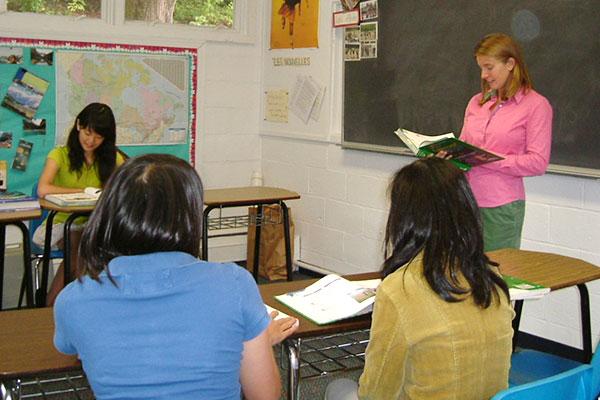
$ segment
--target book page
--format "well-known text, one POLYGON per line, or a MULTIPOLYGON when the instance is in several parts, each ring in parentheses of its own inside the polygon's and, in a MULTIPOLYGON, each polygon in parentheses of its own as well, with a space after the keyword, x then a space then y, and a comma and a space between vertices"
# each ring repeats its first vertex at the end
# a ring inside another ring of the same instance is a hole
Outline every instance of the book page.
POLYGON ((317 323, 326 323, 349 317, 364 312, 370 311, 375 298, 375 291, 373 287, 363 287, 334 274, 330 274, 302 290, 288 293, 275 297, 280 301, 317 323))

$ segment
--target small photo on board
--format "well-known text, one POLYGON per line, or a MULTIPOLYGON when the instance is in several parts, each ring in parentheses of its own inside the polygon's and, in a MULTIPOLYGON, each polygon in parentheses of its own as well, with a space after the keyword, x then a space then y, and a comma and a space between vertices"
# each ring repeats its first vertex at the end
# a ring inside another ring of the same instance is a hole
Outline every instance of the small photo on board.
POLYGON ((23 64, 23 48, 19 47, 0 47, 0 63, 5 64, 23 64))
POLYGON ((357 27, 346 27, 344 30, 344 41, 346 44, 355 43, 360 43, 360 34, 361 30, 360 26, 355 26, 357 27))
POLYGON ((361 59, 372 58, 376 58, 377 56, 377 43, 375 42, 365 42, 361 44, 361 59))
POLYGON ((377 39, 377 22, 370 22, 368 23, 363 23, 360 25, 361 29, 361 42, 369 42, 376 41, 377 39))
POLYGON ((359 0, 340 0, 344 8, 348 10, 353 9, 356 7, 359 2, 359 0))
POLYGON ((367 20, 374 19, 378 17, 378 5, 377 0, 369 0, 371 1, 360 2, 360 16, 361 21, 367 20))
POLYGON ((344 60, 347 61, 359 61, 360 59, 360 47, 361 47, 360 43, 356 44, 347 44, 345 45, 344 54, 344 60))
POLYGON ((46 119, 23 119, 23 130, 25 134, 37 134, 41 135, 46 134, 46 119))
POLYGON ((11 148, 12 146, 12 141, 13 133, 11 132, 4 131, 0 131, 0 148, 11 148))
POLYGON ((41 102, 50 83, 43 79, 20 67, 10 85, 2 102, 2 106, 12 110, 21 115, 29 119, 33 118, 41 102))
POLYGON ((33 143, 22 139, 19 142, 12 165, 12 169, 23 171, 26 171, 29 159, 32 151, 33 143))
POLYGON ((53 66, 53 50, 37 48, 32 48, 30 52, 31 63, 37 65, 42 65, 53 66))

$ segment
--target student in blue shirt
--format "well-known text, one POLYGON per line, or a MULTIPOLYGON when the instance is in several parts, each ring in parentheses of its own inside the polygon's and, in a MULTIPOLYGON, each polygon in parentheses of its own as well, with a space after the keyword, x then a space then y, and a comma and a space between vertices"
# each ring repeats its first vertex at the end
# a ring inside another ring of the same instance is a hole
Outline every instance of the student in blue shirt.
POLYGON ((63 353, 78 355, 97 399, 198 399, 202 398, 239 400, 241 389, 247 399, 278 399, 281 388, 279 372, 272 353, 272 345, 290 335, 296 328, 294 319, 271 321, 252 276, 244 269, 232 263, 211 263, 198 260, 200 245, 203 199, 202 183, 195 170, 186 162, 173 156, 152 154, 137 157, 127 162, 110 178, 82 236, 81 255, 85 275, 68 285, 59 295, 55 304, 55 347, 63 353))

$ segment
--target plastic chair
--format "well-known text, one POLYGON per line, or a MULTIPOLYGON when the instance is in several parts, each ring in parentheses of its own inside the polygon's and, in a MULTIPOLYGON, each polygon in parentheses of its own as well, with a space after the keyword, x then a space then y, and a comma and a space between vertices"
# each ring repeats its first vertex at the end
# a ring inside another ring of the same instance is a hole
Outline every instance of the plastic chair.
POLYGON ((584 364, 550 354, 528 349, 520 350, 512 354, 511 361, 511 367, 509 375, 509 385, 517 387, 521 385, 547 378, 583 366, 587 366, 591 367, 592 375, 590 386, 591 398, 596 399, 600 393, 600 355, 598 351, 600 344, 600 340, 597 347, 590 364, 584 364))
MULTIPOLYGON (((34 291, 39 290, 39 266, 43 258, 44 249, 33 242, 33 235, 38 226, 45 220, 48 213, 47 210, 42 209, 42 213, 41 218, 29 221, 29 233, 31 245, 31 249, 32 261, 35 260, 34 269, 32 274, 34 281, 34 291)), ((18 307, 20 308, 23 300, 26 285, 25 276, 23 276, 18 303, 18 307)), ((52 250, 50 253, 50 259, 60 259, 64 258, 64 252, 61 250, 52 250)), ((37 182, 33 185, 32 192, 32 198, 38 198, 37 189, 37 182)))
POLYGON ((590 400, 594 398, 590 395, 592 383, 592 366, 586 364, 559 374, 529 383, 509 388, 494 395, 491 400, 576 400, 590 400))

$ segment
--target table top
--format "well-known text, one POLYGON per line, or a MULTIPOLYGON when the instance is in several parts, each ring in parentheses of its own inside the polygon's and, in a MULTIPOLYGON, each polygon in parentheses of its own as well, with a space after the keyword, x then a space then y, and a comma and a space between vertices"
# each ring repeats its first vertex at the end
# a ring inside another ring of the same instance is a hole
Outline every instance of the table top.
MULTIPOLYGON (((80 370, 82 366, 76 357, 60 354, 53 346, 54 321, 52 308, 38 308, 0 312, 0 379, 8 379, 18 377, 37 376, 46 373, 80 370)), ((488 253, 491 259, 500 263, 500 272, 547 286, 554 290, 587 282, 600 278, 600 268, 590 263, 574 258, 554 254, 510 249, 505 249, 488 253)), ((369 328, 371 320, 370 314, 326 325, 316 325, 274 299, 276 295, 304 288, 318 279, 271 283, 258 286, 264 302, 285 313, 298 318, 301 326, 290 338, 301 338, 369 328)), ((375 279, 380 276, 378 272, 345 276, 351 280, 375 279)))
POLYGON ((556 290, 573 286, 598 279, 600 279, 600 267, 585 261, 576 258, 549 253, 512 249, 503 249, 487 253, 491 261, 498 262, 501 273, 522 279, 549 287, 553 290, 556 290))
POLYGON ((204 204, 208 206, 221 205, 247 205, 298 199, 301 197, 298 193, 290 190, 272 187, 258 186, 249 186, 247 187, 240 187, 220 189, 208 189, 204 191, 204 204))
MULTIPOLYGON (((290 337, 291 339, 324 335, 331 333, 338 333, 367 328, 371 325, 371 314, 367 314, 340 321, 325 325, 318 325, 309 320, 276 300, 273 296, 304 288, 317 281, 319 279, 311 279, 311 280, 271 283, 259 285, 259 288, 263 301, 270 306, 288 315, 298 318, 300 325, 297 331, 290 337)), ((379 272, 372 272, 345 276, 346 279, 353 280, 366 280, 380 278, 381 276, 379 272)))
POLYGON ((4 211, 0 212, 0 223, 7 223, 11 222, 24 220, 37 219, 41 217, 41 209, 35 209, 33 210, 9 211, 4 211))
POLYGON ((94 210, 95 205, 77 206, 61 206, 51 202, 44 199, 40 199, 40 206, 44 209, 54 211, 70 213, 81 212, 90 212, 94 210))
POLYGON ((54 321, 52 308, 38 308, 7 311, 0 312, 0 367, 0 379, 7 379, 21 377, 37 376, 47 373, 81 370, 81 365, 76 356, 69 356, 59 353, 53 346, 54 321))

